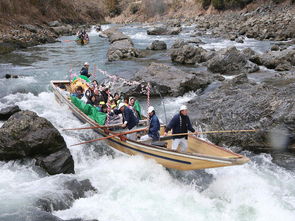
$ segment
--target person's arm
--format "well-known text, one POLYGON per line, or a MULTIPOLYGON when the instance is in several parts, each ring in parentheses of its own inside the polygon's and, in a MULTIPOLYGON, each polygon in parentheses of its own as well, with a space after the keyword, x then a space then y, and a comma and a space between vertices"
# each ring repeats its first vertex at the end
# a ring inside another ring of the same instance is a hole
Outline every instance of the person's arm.
POLYGON ((175 125, 177 120, 177 116, 179 115, 175 115, 171 120, 167 126, 166 126, 164 135, 166 136, 169 130, 170 131, 175 125))
POLYGON ((190 132, 195 132, 195 130, 192 126, 192 125, 188 116, 187 115, 188 121, 188 130, 192 131, 190 132))

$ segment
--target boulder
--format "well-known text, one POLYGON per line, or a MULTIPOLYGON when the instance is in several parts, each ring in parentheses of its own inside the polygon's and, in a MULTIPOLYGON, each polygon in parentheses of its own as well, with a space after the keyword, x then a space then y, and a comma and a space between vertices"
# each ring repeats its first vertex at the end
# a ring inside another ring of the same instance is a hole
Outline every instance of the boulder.
POLYGON ((281 51, 269 51, 261 55, 260 56, 261 64, 270 69, 275 69, 278 65, 283 64, 287 64, 291 66, 295 66, 295 49, 293 48, 294 49, 290 48, 292 49, 288 49, 281 51))
POLYGON ((114 85, 115 89, 120 88, 123 94, 137 96, 137 97, 146 96, 146 82, 150 82, 151 86, 151 96, 159 96, 159 93, 164 96, 180 96, 187 92, 191 91, 202 90, 206 88, 210 83, 216 80, 218 75, 216 76, 211 75, 205 72, 197 73, 187 73, 177 68, 165 65, 166 64, 151 63, 148 67, 144 68, 136 73, 134 78, 130 80, 142 83, 138 85, 114 85))
POLYGON ((255 64, 247 60, 246 56, 241 52, 236 49, 236 47, 231 47, 224 49, 217 52, 217 53, 213 58, 208 61, 208 70, 209 70, 214 73, 218 73, 227 75, 231 75, 243 73, 251 73, 259 70, 259 67, 255 64))
POLYGON ((180 27, 172 27, 164 25, 159 25, 161 26, 156 26, 148 29, 147 32, 148 35, 178 35, 182 30, 182 28, 180 27))
POLYGON ((63 138, 58 131, 49 121, 44 118, 40 117, 35 113, 30 111, 20 111, 11 116, 3 125, 0 129, 0 160, 14 160, 27 158, 32 159, 36 159, 36 164, 44 168, 50 175, 61 173, 74 173, 74 162, 63 138))
POLYGON ((186 42, 199 45, 200 44, 205 44, 201 39, 197 38, 194 38, 189 40, 186 42))
POLYGON ((20 77, 18 75, 6 74, 5 75, 6 80, 7 79, 14 78, 15 79, 20 77))
POLYGON ((108 48, 107 56, 109 61, 114 61, 122 59, 130 58, 134 57, 138 57, 140 54, 139 50, 135 49, 128 39, 126 39, 124 40, 116 41, 110 45, 109 50, 108 48))
POLYGON ((63 26, 53 27, 51 29, 58 35, 72 35, 74 33, 73 28, 71 25, 67 25, 63 26))
POLYGON ((294 99, 292 94, 295 93, 295 83, 291 81, 285 87, 277 88, 263 84, 257 84, 249 80, 246 74, 242 74, 231 80, 223 83, 221 86, 211 92, 205 93, 191 100, 188 105, 191 111, 191 116, 192 120, 196 120, 197 125, 204 130, 229 130, 252 129, 257 129, 257 132, 245 133, 220 133, 208 134, 208 139, 218 145, 237 146, 258 152, 271 150, 275 147, 270 131, 279 126, 283 128, 288 133, 276 133, 276 140, 282 140, 287 142, 281 142, 281 148, 285 148, 294 145, 295 141, 295 110, 294 99))
POLYGON ((172 50, 170 55, 172 62, 183 64, 193 64, 203 62, 205 61, 204 56, 204 55, 206 52, 206 50, 200 47, 195 46, 188 44, 183 45, 183 46, 172 50))
POLYGON ((166 50, 167 48, 167 44, 163 41, 162 41, 157 40, 153 41, 151 45, 148 47, 147 46, 147 50, 166 50))
POLYGON ((21 111, 19 107, 20 106, 14 105, 16 106, 11 106, 4 108, 0 110, 0 120, 3 120, 1 121, 9 119, 9 117, 15 113, 19 112, 20 111, 21 111))
POLYGON ((282 152, 274 152, 276 153, 272 153, 272 162, 276 163, 278 165, 287 169, 291 171, 294 171, 295 169, 295 155, 294 153, 282 152))
POLYGON ((130 38, 126 35, 121 32, 117 31, 115 31, 111 34, 109 34, 109 42, 112 43, 116 42, 117 41, 126 40, 130 41, 131 44, 133 45, 133 44, 130 38))
POLYGON ((47 212, 52 212, 58 210, 64 210, 69 208, 72 207, 73 203, 76 199, 83 198, 87 197, 87 193, 90 192, 96 192, 97 190, 93 187, 88 179, 80 181, 79 181, 75 179, 71 179, 61 184, 67 191, 62 197, 54 194, 48 193, 49 194, 43 196, 35 202, 35 206, 40 209, 47 212))

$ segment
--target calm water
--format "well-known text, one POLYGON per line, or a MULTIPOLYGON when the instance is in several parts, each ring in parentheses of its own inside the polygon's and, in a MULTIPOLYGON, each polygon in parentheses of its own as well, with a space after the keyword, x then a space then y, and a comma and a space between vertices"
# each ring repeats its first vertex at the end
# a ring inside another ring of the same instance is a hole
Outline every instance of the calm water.
MULTIPOLYGON (((70 147, 75 163, 76 175, 59 175, 47 177, 28 162, 22 165, 17 162, 0 162, 0 220, 2 214, 7 214, 28 209, 39 197, 50 196, 57 199, 62 199, 67 192, 61 185, 64 181, 72 178, 83 179, 90 179, 93 186, 99 189, 97 193, 86 198, 77 200, 70 209, 62 211, 55 211, 54 214, 64 219, 80 217, 84 219, 97 219, 101 221, 128 221, 132 220, 141 221, 156 220, 160 221, 203 220, 295 220, 295 174, 271 163, 271 157, 266 154, 254 155, 250 153, 244 153, 251 157, 251 162, 245 165, 227 168, 209 169, 202 171, 184 171, 167 170, 153 161, 137 156, 131 157, 112 152, 104 143, 94 143, 89 145, 70 147)), ((164 52, 153 53, 146 58, 129 61, 107 62, 106 53, 109 45, 107 39, 99 38, 95 31, 91 31, 90 35, 91 41, 87 46, 80 46, 73 42, 74 36, 60 38, 61 42, 39 46, 21 51, 15 52, 8 56, 0 57, 0 78, 7 73, 22 75, 20 79, 0 80, 0 106, 4 107, 15 103, 23 109, 32 110, 51 121, 60 131, 69 145, 98 136, 90 131, 81 131, 63 132, 62 128, 86 126, 76 119, 67 108, 56 103, 53 93, 49 89, 49 81, 55 79, 68 79, 70 70, 77 73, 85 61, 90 62, 92 73, 95 65, 101 69, 124 77, 129 78, 138 70, 147 65, 152 60, 158 60, 164 63, 170 63, 169 56, 164 52)), ((170 46, 178 36, 155 37, 145 35, 147 26, 138 25, 121 27, 123 32, 131 37, 137 48, 145 49, 154 39, 163 40, 170 46)), ((239 48, 250 47, 259 52, 263 52, 269 48, 271 43, 247 39, 245 44, 240 44, 221 39, 200 38, 207 43, 203 46, 207 49, 217 49, 226 47, 233 44, 239 48)), ((196 94, 190 93, 182 97, 164 99, 169 119, 176 111, 177 105, 186 102, 196 94)), ((155 99, 150 102, 159 108, 159 116, 164 122, 164 116, 160 107, 160 99, 155 99)), ((186 27, 180 37, 188 39, 194 27, 186 27)), ((97 71, 95 79, 100 80, 105 78, 97 71)), ((141 104, 145 107, 145 101, 141 104)))

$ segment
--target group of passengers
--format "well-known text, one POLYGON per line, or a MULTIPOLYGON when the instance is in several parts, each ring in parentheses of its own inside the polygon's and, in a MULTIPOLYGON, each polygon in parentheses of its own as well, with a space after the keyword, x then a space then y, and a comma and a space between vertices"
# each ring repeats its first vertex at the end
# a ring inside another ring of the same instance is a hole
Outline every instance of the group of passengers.
POLYGON ((89 37, 85 30, 81 30, 77 32, 77 38, 81 40, 85 40, 89 41, 89 37))
MULTIPOLYGON (((136 99, 133 97, 122 99, 120 99, 120 95, 117 93, 111 95, 108 88, 103 84, 99 85, 97 81, 93 80, 89 86, 89 89, 85 91, 85 96, 87 99, 87 104, 90 104, 94 106, 100 111, 109 114, 110 120, 110 124, 112 124, 116 121, 119 123, 123 123, 121 127, 130 130, 134 129, 138 124, 141 117, 140 109, 135 108, 136 99), (110 108, 111 110, 108 111, 107 103, 109 98, 110 108), (118 117, 121 113, 122 118, 118 117), (112 119, 115 120, 111 123, 112 119)), ((178 146, 181 146, 181 151, 186 151, 188 147, 188 143, 187 142, 188 136, 181 133, 187 133, 188 131, 195 132, 195 130, 192 125, 188 116, 188 110, 185 105, 181 105, 178 113, 174 116, 166 127, 164 135, 165 137, 169 131, 172 130, 172 134, 180 134, 182 135, 173 136, 172 150, 177 150, 178 146)), ((149 126, 147 129, 147 135, 141 137, 140 140, 143 141, 159 141, 160 137, 159 130, 160 132, 160 123, 153 106, 148 107, 149 122, 149 126)), ((90 78, 91 75, 88 71, 89 65, 86 61, 80 73, 80 74, 90 78)), ((78 87, 76 91, 72 95, 82 99, 84 92, 82 87, 78 87)), ((126 135, 128 139, 136 140, 136 133, 131 133, 126 135)))

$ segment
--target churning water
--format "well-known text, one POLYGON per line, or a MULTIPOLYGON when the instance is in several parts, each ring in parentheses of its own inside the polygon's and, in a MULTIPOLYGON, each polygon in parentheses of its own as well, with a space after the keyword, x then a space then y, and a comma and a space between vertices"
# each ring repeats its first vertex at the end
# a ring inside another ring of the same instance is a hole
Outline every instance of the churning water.
MULTIPOLYGON (((295 175, 293 171, 288 171, 272 163, 270 155, 264 154, 255 155, 248 152, 244 152, 252 159, 249 163, 241 166, 213 169, 208 169, 204 171, 184 171, 168 170, 151 160, 138 156, 125 156, 112 151, 102 142, 79 146, 69 147, 75 162, 76 175, 63 175, 47 176, 30 161, 26 162, 0 162, 0 220, 2 215, 24 210, 34 205, 35 200, 49 195, 60 200, 67 194, 67 190, 62 187, 62 183, 74 177, 80 180, 89 178, 92 184, 98 191, 85 198, 76 200, 71 208, 63 211, 54 211, 55 215, 64 219, 76 218, 91 219, 97 219, 101 221, 148 221, 152 220, 165 221, 228 220, 280 220, 291 221, 295 220, 295 175)), ((74 40, 74 36, 60 38, 61 42, 34 47, 23 51, 15 52, 8 56, 0 58, 0 77, 7 73, 22 75, 19 79, 0 79, 0 107, 16 104, 22 109, 31 110, 48 119, 62 133, 68 146, 77 142, 93 138, 97 136, 93 131, 78 131, 64 132, 61 128, 78 127, 85 126, 73 116, 68 108, 60 105, 55 101, 53 93, 48 88, 50 79, 68 79, 70 69, 77 73, 85 61, 102 69, 128 78, 137 70, 143 67, 142 63, 134 61, 122 61, 110 63, 105 59, 109 41, 98 37, 96 32, 92 30, 90 44, 83 46, 78 46, 75 42, 66 40, 74 40)), ((145 34, 145 27, 140 25, 132 25, 121 29, 134 40, 136 47, 145 48, 154 38, 145 34)), ((182 97, 174 98, 165 98, 168 120, 176 111, 176 106, 192 98, 195 93, 190 93, 182 97)), ((263 50, 269 43, 250 40, 249 46, 256 50, 263 50)), ((208 39, 207 47, 220 47, 218 40, 208 39)), ((155 99, 150 102, 160 107, 160 99, 155 99)), ((169 37, 164 40, 171 45, 174 39, 169 37)), ((103 76, 96 72, 96 79, 103 80, 103 76)), ((163 111, 158 111, 160 118, 164 121, 163 111)), ((189 39, 189 34, 181 37, 189 39)))

